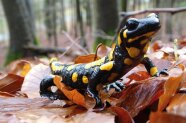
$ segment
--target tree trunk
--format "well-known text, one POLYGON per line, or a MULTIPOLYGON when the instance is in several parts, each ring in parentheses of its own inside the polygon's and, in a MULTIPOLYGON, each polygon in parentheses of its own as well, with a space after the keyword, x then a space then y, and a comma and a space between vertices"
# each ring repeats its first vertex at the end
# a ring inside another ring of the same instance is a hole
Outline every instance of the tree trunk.
POLYGON ((127 0, 121 0, 121 10, 126 12, 127 10, 127 0))
POLYGON ((10 44, 8 53, 6 61, 5 65, 6 64, 7 64, 14 60, 22 57, 26 55, 25 53, 24 46, 26 46, 29 44, 34 44, 35 36, 34 29, 35 31, 34 25, 33 14, 30 2, 32 1, 28 0, 2 0, 3 7, 6 17, 8 24, 9 31, 10 37, 10 44))
POLYGON ((93 31, 95 39, 94 49, 100 43, 108 44, 108 45, 112 43, 111 40, 105 39, 98 35, 102 35, 104 32, 107 35, 113 36, 116 30, 118 23, 119 18, 118 15, 118 9, 117 5, 118 5, 116 0, 94 0, 94 8, 93 6, 94 16, 93 31))
POLYGON ((77 27, 79 33, 80 33, 81 38, 80 41, 80 45, 86 48, 87 48, 87 47, 84 35, 83 22, 81 13, 80 8, 80 1, 78 0, 76 0, 76 13, 77 21, 77 25, 78 29, 77 27))
POLYGON ((61 7, 61 13, 60 11, 61 15, 61 19, 60 17, 61 23, 61 27, 60 31, 65 30, 66 32, 67 29, 65 21, 65 11, 64 4, 64 0, 59 0, 61 7))
POLYGON ((58 1, 49 0, 45 0, 45 10, 44 8, 45 12, 45 24, 47 32, 48 39, 52 45, 52 41, 54 41, 54 45, 52 46, 57 46, 58 44, 57 37, 56 22, 56 17, 57 19, 56 14, 56 2, 58 1))

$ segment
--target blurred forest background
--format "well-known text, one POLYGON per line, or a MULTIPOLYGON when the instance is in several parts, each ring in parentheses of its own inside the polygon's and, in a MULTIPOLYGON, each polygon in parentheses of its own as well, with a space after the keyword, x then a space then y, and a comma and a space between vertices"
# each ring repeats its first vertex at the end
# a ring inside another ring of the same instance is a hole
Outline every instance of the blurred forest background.
MULTIPOLYGON (((0 5, 0 68, 3 68, 4 64, 7 64, 16 59, 24 57, 37 56, 47 56, 48 54, 57 52, 62 53, 69 49, 73 49, 76 51, 80 46, 80 49, 84 49, 82 54, 88 52, 86 51, 92 52, 99 43, 103 43, 109 45, 113 43, 114 37, 120 24, 127 15, 134 11, 138 12, 142 10, 147 10, 157 8, 186 8, 186 0, 1 0, 0 5), (74 45, 74 42, 78 44, 74 45)), ((186 16, 186 11, 182 11, 174 14, 169 12, 159 12, 162 27, 160 32, 155 39, 165 41, 173 41, 175 38, 180 39, 186 39, 186 22, 185 24, 186 16)), ((128 16, 126 17, 144 17, 149 13, 145 13, 128 16)))

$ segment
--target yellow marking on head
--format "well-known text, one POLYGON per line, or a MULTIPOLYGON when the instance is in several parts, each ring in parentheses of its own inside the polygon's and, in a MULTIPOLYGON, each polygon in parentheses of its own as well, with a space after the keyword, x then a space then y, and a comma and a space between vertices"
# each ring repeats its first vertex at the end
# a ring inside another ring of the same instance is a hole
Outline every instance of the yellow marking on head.
POLYGON ((78 76, 77 72, 76 72, 72 74, 72 81, 75 82, 77 81, 78 76))
POLYGON ((108 79, 109 82, 114 81, 112 80, 116 79, 116 76, 117 78, 119 74, 117 73, 111 73, 111 74, 108 79))
POLYGON ((146 17, 156 16, 156 14, 155 13, 151 13, 146 17))
POLYGON ((119 33, 118 35, 118 45, 120 46, 122 42, 120 35, 119 33))
POLYGON ((141 41, 140 42, 141 45, 145 44, 150 40, 147 39, 145 39, 141 41))
POLYGON ((150 37, 156 32, 149 32, 147 33, 142 35, 129 39, 128 40, 129 43, 133 42, 144 36, 146 37, 150 37))
POLYGON ((85 69, 88 69, 94 66, 98 66, 102 64, 105 60, 105 57, 102 58, 96 61, 89 63, 85 65, 85 69))
POLYGON ((126 29, 123 33, 123 37, 126 38, 127 38, 127 33, 128 29, 126 29))
POLYGON ((113 55, 114 49, 113 47, 108 56, 108 58, 110 61, 113 59, 113 55))
POLYGON ((153 76, 158 72, 158 71, 157 67, 153 67, 151 68, 150 69, 150 75, 153 76))
POLYGON ((149 42, 144 46, 143 51, 143 53, 146 53, 149 47, 149 42))
POLYGON ((134 58, 138 56, 140 52, 140 50, 138 48, 134 47, 129 47, 131 48, 126 48, 130 57, 134 58))
POLYGON ((100 70, 104 70, 109 71, 113 68, 113 63, 115 62, 111 61, 107 63, 100 66, 100 70))
POLYGON ((130 65, 134 62, 129 58, 125 58, 127 59, 124 59, 124 64, 129 65, 130 65))
POLYGON ((88 77, 87 76, 83 76, 82 78, 82 82, 86 84, 88 83, 88 77))

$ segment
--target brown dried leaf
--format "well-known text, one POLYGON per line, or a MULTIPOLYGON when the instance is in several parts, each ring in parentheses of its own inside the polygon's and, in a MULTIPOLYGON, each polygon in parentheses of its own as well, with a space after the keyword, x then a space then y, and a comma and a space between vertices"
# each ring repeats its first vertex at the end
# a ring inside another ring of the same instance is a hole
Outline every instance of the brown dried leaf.
POLYGON ((127 77, 128 79, 129 77, 130 81, 135 80, 135 81, 139 81, 147 79, 150 77, 151 77, 147 71, 140 71, 136 72, 132 74, 127 77))
POLYGON ((51 101, 47 99, 41 98, 34 99, 22 98, 10 97, 8 98, 0 98, 0 113, 8 113, 15 112, 23 110, 34 109, 41 108, 43 106, 47 105, 52 102, 53 101, 51 101))
POLYGON ((115 113, 116 113, 117 117, 116 122, 119 123, 134 123, 133 119, 132 118, 129 113, 130 112, 127 112, 124 108, 115 106, 111 106, 109 109, 115 113))
POLYGON ((75 64, 82 63, 89 63, 99 59, 101 59, 94 54, 88 54, 90 55, 79 56, 74 60, 75 64), (95 58, 96 58, 96 59, 95 60, 95 58))
POLYGON ((32 66, 30 62, 25 60, 20 60, 16 61, 12 63, 11 64, 11 70, 9 70, 9 73, 19 75, 23 77, 30 71, 31 67, 32 66))
POLYGON ((158 78, 153 78, 145 80, 141 82, 136 83, 129 85, 126 90, 123 90, 122 95, 119 99, 118 103, 117 105, 122 107, 126 109, 131 115, 132 117, 136 116, 139 112, 149 105, 156 101, 163 92, 163 87, 165 80, 166 82, 165 78, 160 77, 158 78))
POLYGON ((170 101, 172 97, 173 96, 174 96, 179 87, 180 84, 183 78, 183 70, 179 68, 174 68, 170 70, 169 73, 169 79, 165 82, 164 89, 164 94, 160 97, 158 107, 158 111, 162 111, 168 104, 170 101))
POLYGON ((171 100, 167 108, 166 107, 167 112, 172 113, 179 115, 181 115, 185 117, 186 117, 186 95, 184 94, 176 94, 171 100))
POLYGON ((77 89, 69 90, 62 82, 62 78, 61 77, 56 75, 54 78, 54 82, 58 89, 62 91, 67 98, 76 104, 80 105, 84 107, 86 107, 85 97, 76 90, 77 89))
POLYGON ((23 81, 24 78, 20 76, 13 74, 9 74, 5 75, 1 75, 0 82, 0 91, 4 92, 8 92, 12 94, 14 94, 21 89, 21 88, 23 81))
POLYGON ((150 123, 185 123, 186 122, 186 118, 178 115, 168 113, 160 112, 151 112, 150 117, 150 123))
POLYGON ((0 97, 14 97, 16 96, 7 92, 1 92, 0 90, 0 97))
MULTIPOLYGON (((111 50, 111 48, 103 44, 102 44, 98 45, 98 46, 96 50, 97 57, 98 56, 101 58, 107 55, 111 50)), ((114 47, 113 46, 113 48, 114 48, 114 47)))
POLYGON ((28 73, 25 77, 23 84, 21 88, 21 91, 25 93, 26 93, 29 98, 33 98, 40 97, 39 90, 41 80, 46 76, 50 74, 50 70, 49 66, 43 65, 44 64, 39 64, 35 66, 34 66, 28 73))

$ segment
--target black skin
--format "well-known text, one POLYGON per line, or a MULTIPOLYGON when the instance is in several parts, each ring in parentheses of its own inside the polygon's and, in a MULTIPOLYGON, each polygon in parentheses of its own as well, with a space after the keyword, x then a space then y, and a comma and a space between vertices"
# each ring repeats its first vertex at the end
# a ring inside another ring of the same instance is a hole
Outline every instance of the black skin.
MULTIPOLYGON (((51 68, 52 74, 61 76, 64 80, 62 82, 66 85, 78 90, 85 90, 91 97, 95 99, 96 103, 94 109, 100 109, 104 108, 104 104, 99 97, 98 92, 96 88, 98 84, 107 84, 105 87, 106 91, 110 91, 110 88, 115 88, 116 91, 120 91, 124 88, 124 84, 118 80, 129 71, 136 66, 141 63, 144 64, 148 72, 150 72, 150 69, 155 66, 152 62, 148 57, 144 57, 145 53, 143 52, 142 52, 145 46, 140 44, 140 40, 141 41, 148 38, 150 42, 151 35, 149 38, 146 34, 149 32, 156 32, 160 27, 160 23, 158 18, 156 14, 153 14, 152 16, 142 19, 129 19, 127 22, 126 26, 122 29, 121 30, 119 35, 122 41, 122 43, 115 46, 112 56, 113 56, 110 60, 109 55, 105 56, 102 61, 99 65, 94 65, 87 69, 85 64, 79 64, 72 68, 74 69, 68 70, 68 69, 70 65, 62 64, 56 61, 50 63, 58 67, 64 66, 63 69, 59 70, 52 70, 52 66, 51 68), (126 48, 135 47, 139 49, 140 51, 139 55, 136 57, 131 57, 126 49, 126 48), (100 67, 108 63, 112 63, 113 67, 109 70, 102 70, 100 67), (72 81, 72 74, 76 72, 78 75, 76 83, 72 81), (143 36, 131 43, 127 42, 129 38, 133 38, 139 36, 143 36), (126 58, 128 58, 132 59, 132 64, 128 65, 123 62, 126 58), (83 83, 82 81, 82 77, 85 76, 88 78, 88 83, 83 83), (123 32, 127 29, 127 37, 123 37, 123 32), (116 76, 111 79, 108 78, 112 76, 112 72, 116 74, 116 76)), ((48 90, 49 87, 54 86, 53 80, 53 76, 48 76, 41 81, 40 88, 40 95, 44 97, 47 97, 53 100, 61 98, 60 97, 60 96, 48 90)), ((161 74, 167 74, 166 70, 158 72, 151 76, 158 76, 161 74)))

